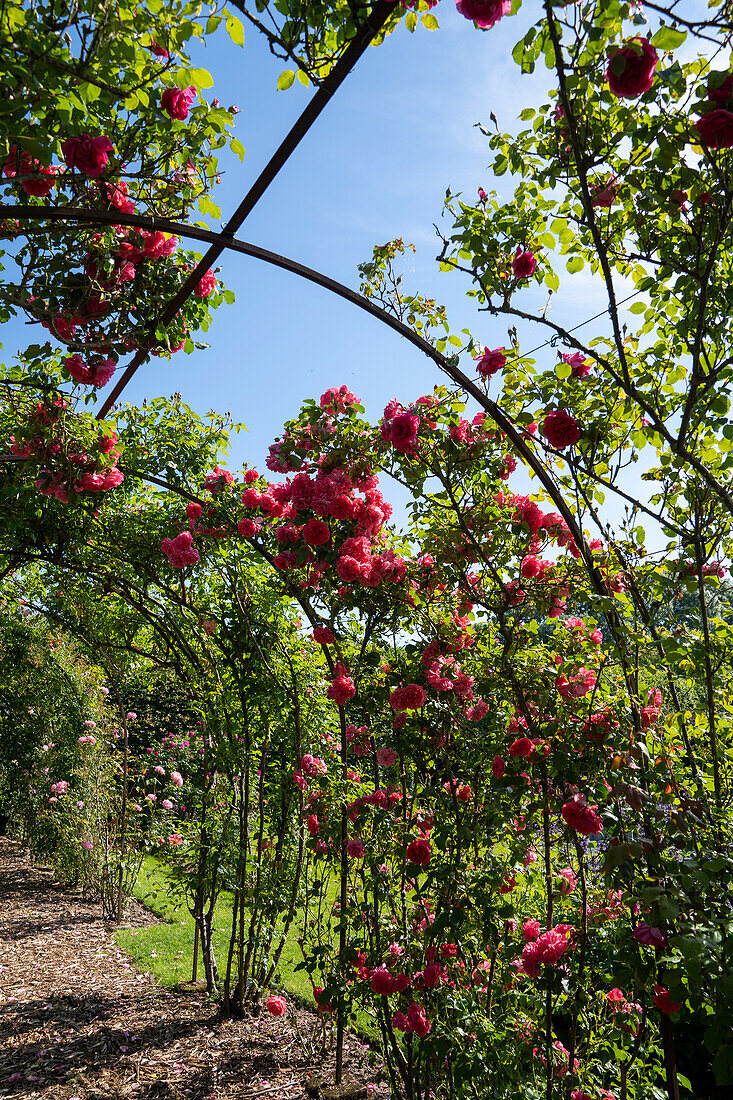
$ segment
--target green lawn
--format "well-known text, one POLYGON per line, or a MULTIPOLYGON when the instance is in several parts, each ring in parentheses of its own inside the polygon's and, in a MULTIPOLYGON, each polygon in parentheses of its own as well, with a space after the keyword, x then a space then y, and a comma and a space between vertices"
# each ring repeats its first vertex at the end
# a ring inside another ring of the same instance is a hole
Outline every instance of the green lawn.
MULTIPOLYGON (((116 931, 116 942, 134 961, 141 970, 151 972, 162 985, 172 987, 192 977, 194 921, 185 904, 172 889, 172 880, 163 862, 152 856, 146 856, 134 890, 134 897, 165 922, 142 928, 121 928, 116 931)), ((305 970, 295 971, 294 966, 303 958, 297 943, 300 913, 292 924, 282 952, 275 984, 278 991, 285 991, 308 1006, 314 1006, 311 983, 305 970)), ((232 895, 224 892, 220 897, 215 910, 214 929, 215 954, 221 970, 225 967, 228 949, 232 895)), ((356 1015, 355 1031, 370 1041, 379 1037, 376 1023, 368 1014, 361 1012, 356 1015)), ((199 955, 198 978, 204 979, 203 966, 199 955)), ((332 897, 336 896, 337 884, 334 880, 332 897)))
MULTIPOLYGON (((194 921, 185 904, 171 888, 171 880, 164 863, 149 855, 144 861, 134 892, 135 898, 167 923, 136 929, 119 929, 116 934, 117 943, 131 956, 140 969, 151 972, 161 984, 171 987, 192 977, 194 921)), ((281 956, 280 967, 281 979, 278 985, 307 1003, 313 1004, 311 983, 305 971, 294 971, 295 964, 302 959, 297 943, 297 919, 292 926, 281 956)), ((215 908, 214 927, 215 954, 221 970, 225 968, 228 949, 232 894, 222 893, 215 908)), ((198 978, 204 978, 203 965, 199 954, 198 978)))

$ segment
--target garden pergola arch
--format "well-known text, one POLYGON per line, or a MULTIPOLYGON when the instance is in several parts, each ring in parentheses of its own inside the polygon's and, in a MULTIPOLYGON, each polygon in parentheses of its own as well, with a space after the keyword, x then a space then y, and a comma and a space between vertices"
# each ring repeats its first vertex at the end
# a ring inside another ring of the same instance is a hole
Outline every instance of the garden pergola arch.
MULTIPOLYGON (((249 255, 308 279, 371 314, 412 343, 485 411, 510 442, 515 451, 537 479, 569 527, 596 595, 606 600, 610 594, 602 574, 587 543, 581 527, 545 463, 528 444, 523 433, 491 399, 458 366, 456 357, 445 357, 431 343, 385 309, 328 276, 288 258, 234 237, 237 231, 370 44, 374 41, 395 9, 391 0, 377 0, 328 76, 320 83, 319 88, 219 233, 172 220, 150 216, 124 215, 118 211, 97 211, 74 207, 50 209, 29 204, 0 205, 0 217, 107 225, 125 225, 173 233, 208 243, 210 247, 156 320, 151 331, 96 414, 101 419, 108 413, 132 377, 151 353, 157 329, 167 326, 194 291, 205 271, 227 250, 249 255)), ((696 457, 685 451, 685 457, 713 487, 733 515, 733 498, 696 457)), ((615 608, 604 611, 624 665, 627 665, 621 627, 615 608)), ((551 323, 555 336, 575 344, 569 332, 551 323)), ((635 725, 640 724, 640 716, 633 707, 635 725)), ((552 21, 550 6, 546 4, 547 18, 552 21)))

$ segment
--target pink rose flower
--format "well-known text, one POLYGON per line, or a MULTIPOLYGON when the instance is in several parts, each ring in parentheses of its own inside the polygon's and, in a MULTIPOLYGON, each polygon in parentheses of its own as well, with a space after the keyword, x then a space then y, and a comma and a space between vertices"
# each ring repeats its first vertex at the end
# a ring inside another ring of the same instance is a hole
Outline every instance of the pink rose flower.
POLYGON ((384 747, 377 750, 376 756, 378 764, 382 767, 387 767, 392 765, 397 759, 397 754, 395 750, 389 747, 384 747))
POLYGON ((95 178, 101 175, 107 165, 108 159, 108 153, 113 151, 113 145, 106 136, 91 137, 86 133, 78 137, 73 137, 62 142, 61 146, 64 159, 68 167, 77 169, 80 173, 95 178))
POLYGON ((324 761, 317 757, 315 757, 311 754, 305 754, 301 760, 301 768, 302 772, 311 777, 327 774, 328 768, 324 761))
POLYGON ((413 1002, 409 1007, 407 1013, 407 1019, 410 1025, 412 1031, 423 1039, 431 1031, 431 1024, 427 1016, 425 1009, 420 1005, 413 1002))
POLYGON ((196 90, 194 86, 190 86, 185 89, 173 88, 169 88, 164 91, 161 98, 161 107, 172 119, 185 120, 188 116, 189 108, 196 96, 196 90))
POLYGON ((287 1009, 287 1003, 284 997, 278 996, 270 996, 266 1002, 266 1007, 269 1013, 275 1016, 280 1016, 284 1015, 287 1009))
POLYGON ((474 22, 482 29, 490 29, 505 15, 511 13, 511 0, 457 0, 456 5, 458 11, 466 18, 474 22))
POLYGON ((311 519, 303 528, 301 533, 305 542, 312 546, 319 546, 324 545, 330 542, 331 536, 330 530, 327 524, 321 520, 317 519, 311 519))
POLYGON ((505 349, 501 348, 494 349, 485 349, 482 355, 477 358, 477 372, 483 377, 490 377, 505 366, 506 360, 505 349))
POLYGON ((538 919, 528 919, 522 926, 522 935, 525 942, 534 942, 540 937, 540 927, 538 919))
POLYGON ((573 378, 585 378, 591 371, 591 365, 585 357, 579 352, 573 353, 562 353, 561 357, 564 362, 570 366, 573 378))
POLYGON ((342 385, 339 387, 332 387, 328 389, 320 396, 320 407, 328 410, 337 414, 347 411, 351 405, 354 405, 359 403, 355 395, 350 391, 346 385, 342 385))
POLYGON ((640 922, 632 932, 637 941, 647 946, 652 946, 660 948, 665 948, 668 944, 668 940, 661 928, 650 926, 645 922, 640 922))
POLYGON ((339 662, 335 668, 336 675, 334 679, 327 689, 326 695, 338 705, 343 705, 356 694, 356 689, 352 679, 346 670, 343 664, 339 662))
POLYGON ((391 694, 389 702, 391 707, 396 711, 404 711, 414 709, 420 709, 423 705, 427 697, 425 690, 419 685, 412 683, 403 687, 395 689, 391 694))
POLYGON ((521 279, 529 278, 533 274, 537 267, 537 259, 531 251, 522 251, 520 246, 518 246, 512 264, 512 271, 516 278, 521 279))
POLYGON ((577 880, 576 876, 570 867, 566 867, 558 872, 558 877, 560 881, 559 888, 561 895, 566 896, 573 892, 576 886, 577 880))
POLYGON ((199 298, 206 298, 212 294, 216 287, 216 279, 211 269, 208 269, 202 277, 194 291, 194 295, 199 298))
POLYGON ((608 67, 605 74, 609 89, 614 96, 625 98, 636 98, 651 89, 658 60, 658 55, 653 45, 645 38, 637 37, 615 52, 610 58, 608 67))
POLYGON ((605 208, 609 208, 613 205, 617 198, 618 190, 618 184, 613 180, 606 182, 601 182, 594 184, 591 188, 591 202, 594 207, 605 208))
POLYGON ((13 145, 3 169, 3 174, 9 179, 20 177, 36 176, 38 178, 21 178, 19 185, 26 194, 36 197, 44 197, 48 195, 54 184, 54 177, 59 171, 58 167, 46 166, 25 151, 21 151, 19 157, 17 147, 13 145))
POLYGON ((562 806, 562 816, 566 823, 577 832, 584 836, 601 833, 603 829, 603 825, 598 813, 598 805, 588 805, 584 795, 578 794, 562 806))
POLYGON ((393 990, 393 977, 383 964, 371 971, 370 978, 370 986, 373 992, 379 995, 386 996, 390 995, 393 990))

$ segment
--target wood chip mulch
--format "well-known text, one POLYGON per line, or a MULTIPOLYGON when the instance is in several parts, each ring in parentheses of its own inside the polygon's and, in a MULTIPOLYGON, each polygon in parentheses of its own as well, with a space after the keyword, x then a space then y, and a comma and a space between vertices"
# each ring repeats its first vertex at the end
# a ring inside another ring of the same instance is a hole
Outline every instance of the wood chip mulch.
MULTIPOLYGON (((275 1018, 266 1013, 241 1020, 222 1020, 217 1008, 201 994, 181 994, 160 987, 151 975, 140 972, 115 943, 113 930, 104 924, 98 906, 58 883, 51 872, 34 866, 17 844, 0 836, 0 1097, 30 1097, 46 1100, 268 1100, 297 1100, 304 1097, 326 1096, 333 1081, 333 1051, 307 1053, 287 1017, 275 1018)), ((383 1100, 389 1090, 375 1083, 375 1070, 367 1062, 367 1049, 353 1036, 346 1037, 344 1100, 372 1097, 383 1100)), ((301 1009, 296 1015, 302 1036, 313 1036, 318 1017, 301 1009)), ((137 925, 147 918, 138 907, 132 918, 137 925)))

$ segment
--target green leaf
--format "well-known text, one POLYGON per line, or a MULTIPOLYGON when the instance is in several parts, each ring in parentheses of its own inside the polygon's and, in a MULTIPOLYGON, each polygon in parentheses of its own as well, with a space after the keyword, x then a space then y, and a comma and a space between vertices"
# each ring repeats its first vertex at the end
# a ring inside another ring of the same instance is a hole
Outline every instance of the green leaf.
POLYGON ((234 16, 229 15, 226 20, 226 27, 232 41, 239 46, 244 46, 244 26, 240 19, 234 16))
POLYGON ((280 75, 277 82, 277 90, 286 90, 290 88, 294 82, 295 78, 295 72, 292 70, 285 70, 280 75))
POLYGON ((406 16, 405 20, 405 24, 407 28, 410 33, 414 32, 417 26, 417 16, 415 12, 409 11, 406 16))
POLYGON ((235 138, 230 141, 230 147, 233 153, 239 157, 240 161, 243 161, 245 154, 245 149, 241 142, 235 138))
POLYGON ((651 40, 652 45, 662 50, 673 50, 684 42, 687 37, 687 32, 681 31, 669 26, 662 26, 654 35, 651 40))
POLYGON ((201 195, 198 202, 199 208, 202 214, 211 216, 216 219, 220 218, 221 214, 220 208, 209 199, 207 195, 201 195))
POLYGON ((573 274, 582 270, 584 266, 584 259, 580 256, 572 256, 567 262, 566 267, 569 273, 573 274))
POLYGON ((206 33, 211 34, 215 32, 222 21, 222 16, 218 15, 211 15, 208 19, 206 25, 206 33))
POLYGON ((427 30, 432 31, 439 29, 439 23, 437 17, 431 13, 426 13, 422 15, 422 21, 423 25, 427 30))
POLYGON ((450 335, 448 338, 448 342, 453 346, 458 347, 462 347, 462 342, 461 338, 456 335, 450 335))
POLYGON ((214 86, 214 80, 210 73, 204 69, 199 68, 191 70, 191 80, 198 88, 209 88, 214 86))

